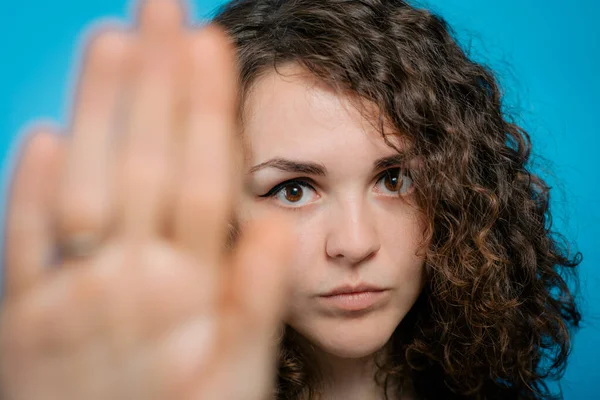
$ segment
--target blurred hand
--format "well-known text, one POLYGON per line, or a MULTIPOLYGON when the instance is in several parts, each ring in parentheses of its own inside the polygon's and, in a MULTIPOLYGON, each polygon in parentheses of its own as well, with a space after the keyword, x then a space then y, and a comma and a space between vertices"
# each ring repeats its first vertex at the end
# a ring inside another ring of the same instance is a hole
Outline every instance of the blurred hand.
POLYGON ((187 26, 185 11, 175 0, 148 0, 140 5, 136 29, 105 28, 91 37, 83 61, 70 125, 66 136, 49 127, 40 126, 29 132, 11 190, 7 218, 4 269, 6 287, 0 315, 0 398, 4 400, 177 399, 263 399, 269 396, 274 375, 276 347, 273 338, 283 310, 285 279, 283 270, 290 247, 285 222, 279 219, 259 222, 247 227, 233 252, 225 251, 229 220, 241 186, 240 159, 236 135, 236 76, 234 51, 225 34, 213 25, 199 30, 187 26))

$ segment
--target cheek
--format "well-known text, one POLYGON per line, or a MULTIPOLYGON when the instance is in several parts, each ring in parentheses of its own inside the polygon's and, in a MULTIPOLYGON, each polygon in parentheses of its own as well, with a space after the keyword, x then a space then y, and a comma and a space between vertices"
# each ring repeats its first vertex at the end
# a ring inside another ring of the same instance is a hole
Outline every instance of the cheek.
POLYGON ((312 320, 314 295, 328 290, 328 286, 324 245, 325 239, 324 235, 325 229, 324 223, 316 215, 297 213, 298 217, 295 226, 296 247, 287 270, 290 284, 288 294, 286 299, 288 312, 284 319, 286 323, 305 319, 312 320))
MULTIPOLYGON (((325 229, 324 222, 311 213, 296 212, 288 211, 289 215, 297 220, 293 223, 294 228, 293 233, 295 246, 288 267, 288 275, 291 282, 288 299, 291 308, 302 307, 302 300, 319 290, 319 266, 323 267, 324 244, 324 236, 325 229)), ((258 202, 247 194, 242 199, 236 215, 240 228, 253 220, 265 217, 277 210, 265 202, 258 202)))
POLYGON ((381 244, 382 255, 389 259, 388 265, 395 276, 395 281, 404 284, 411 284, 421 287, 423 278, 424 264, 423 251, 419 247, 423 238, 423 232, 424 226, 420 222, 416 216, 409 215, 402 219, 397 220, 396 224, 386 224, 379 228, 381 244))
POLYGON ((324 258, 324 228, 320 222, 315 218, 305 217, 300 217, 295 225, 295 234, 296 246, 289 267, 290 278, 293 283, 293 287, 292 294, 303 295, 312 295, 316 291, 320 290, 319 286, 320 278, 323 272, 324 258))

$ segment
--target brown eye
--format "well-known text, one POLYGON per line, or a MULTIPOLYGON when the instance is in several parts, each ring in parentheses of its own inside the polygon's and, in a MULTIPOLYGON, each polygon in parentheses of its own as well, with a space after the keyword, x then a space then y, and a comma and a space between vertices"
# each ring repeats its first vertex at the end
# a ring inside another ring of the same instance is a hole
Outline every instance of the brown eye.
POLYGON ((376 186, 378 191, 386 195, 391 195, 395 196, 407 194, 412 188, 412 178, 400 168, 391 168, 382 173, 380 176, 376 186))
POLYGON ((284 188, 284 196, 287 201, 292 202, 297 202, 302 199, 303 194, 303 190, 301 185, 294 183, 287 185, 284 188))
POLYGON ((400 169, 391 169, 386 172, 384 178, 384 184, 386 188, 390 191, 395 192, 399 190, 401 186, 402 181, 399 175, 400 169))
POLYGON ((318 199, 320 197, 312 184, 303 180, 295 179, 282 182, 274 187, 265 194, 258 197, 269 197, 274 199, 281 205, 290 208, 299 208, 318 199))

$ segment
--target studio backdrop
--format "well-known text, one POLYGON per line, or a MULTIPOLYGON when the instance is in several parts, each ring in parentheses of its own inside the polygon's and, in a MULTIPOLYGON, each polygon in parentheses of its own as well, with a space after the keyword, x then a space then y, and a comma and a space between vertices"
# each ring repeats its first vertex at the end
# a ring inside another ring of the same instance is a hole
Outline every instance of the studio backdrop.
MULTIPOLYGON (((597 22, 600 11, 600 2, 596 0, 573 0, 568 2, 556 0, 431 0, 417 3, 440 14, 449 21, 462 45, 476 60, 490 66, 496 71, 505 92, 505 108, 532 136, 534 153, 547 161, 540 164, 540 171, 552 186, 553 227, 567 236, 584 257, 580 270, 583 305, 583 327, 575 337, 573 353, 564 378, 560 382, 567 400, 600 399, 600 276, 600 163, 598 154, 600 146, 600 26, 597 22)), ((38 117, 65 122, 81 47, 82 32, 99 18, 130 18, 132 5, 124 0, 29 0, 25 1, 3 1, 0 7, 0 159, 2 163, 2 193, 0 207, 4 211, 9 183, 24 125, 38 117)), ((208 19, 223 1, 195 0, 192 12, 198 18, 208 19)))

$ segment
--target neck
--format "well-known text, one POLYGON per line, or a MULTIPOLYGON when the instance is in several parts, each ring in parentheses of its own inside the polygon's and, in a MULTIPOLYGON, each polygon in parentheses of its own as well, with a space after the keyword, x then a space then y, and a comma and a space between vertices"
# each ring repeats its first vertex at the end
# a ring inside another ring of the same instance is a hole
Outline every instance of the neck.
MULTIPOLYGON (((360 358, 347 358, 335 356, 309 344, 305 339, 298 335, 302 346, 309 352, 311 359, 319 373, 319 400, 362 400, 366 399, 381 400, 386 399, 383 387, 378 385, 375 378, 377 370, 375 360, 382 361, 381 357, 385 357, 385 350, 360 358)), ((387 400, 399 400, 393 393, 395 387, 389 384, 387 400)))
POLYGON ((332 400, 337 400, 381 399, 385 399, 383 388, 377 385, 375 378, 376 371, 376 367, 373 356, 354 359, 342 358, 320 352, 317 355, 317 363, 323 379, 323 399, 332 400))

